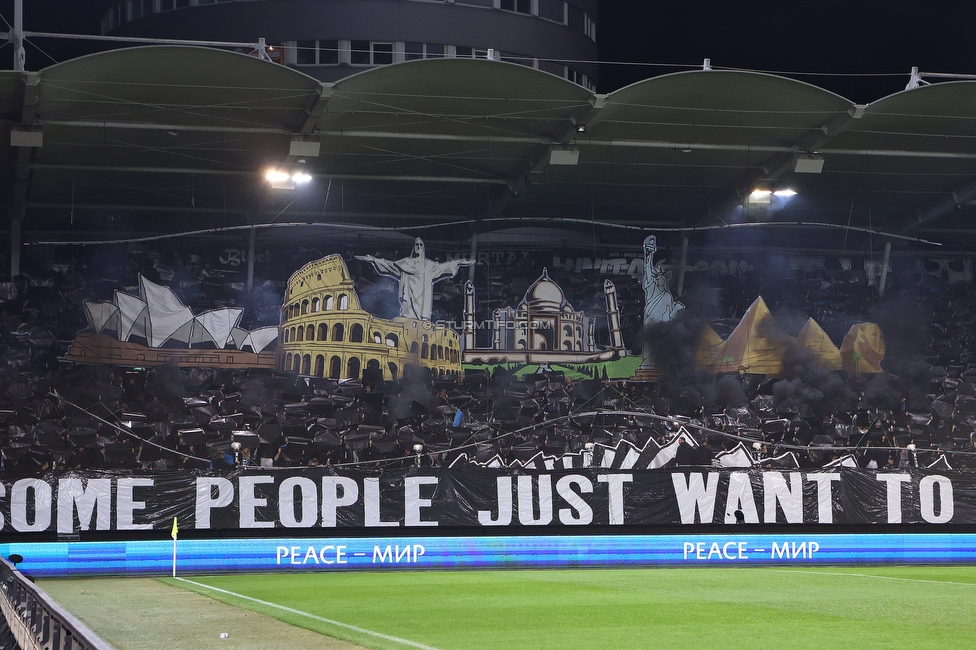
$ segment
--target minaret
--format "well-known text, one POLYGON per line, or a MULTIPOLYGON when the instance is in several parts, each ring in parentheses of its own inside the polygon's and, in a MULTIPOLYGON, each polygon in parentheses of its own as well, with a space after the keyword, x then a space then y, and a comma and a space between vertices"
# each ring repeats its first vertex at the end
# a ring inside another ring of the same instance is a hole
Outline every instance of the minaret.
POLYGON ((464 287, 464 322, 463 329, 462 350, 466 351, 475 349, 475 344, 474 317, 475 308, 474 285, 470 280, 465 282, 464 287))
POLYGON ((604 289, 606 300, 608 323, 610 334, 611 348, 621 351, 621 356, 625 356, 626 352, 623 342, 615 286, 610 280, 605 280, 604 289))
POLYGON ((493 313, 493 324, 492 349, 499 350, 508 348, 508 331, 504 329, 508 321, 506 314, 502 309, 495 309, 493 313), (504 344, 502 336, 506 337, 504 344))

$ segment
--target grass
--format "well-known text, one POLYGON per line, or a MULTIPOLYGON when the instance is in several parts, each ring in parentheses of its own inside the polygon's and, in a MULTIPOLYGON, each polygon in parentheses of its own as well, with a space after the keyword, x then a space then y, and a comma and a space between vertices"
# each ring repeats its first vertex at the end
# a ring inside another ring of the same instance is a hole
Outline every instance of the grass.
MULTIPOLYGON (((563 372, 566 377, 576 380, 601 379, 605 371, 610 379, 629 379, 635 375, 637 367, 643 362, 643 357, 635 356, 630 356, 615 361, 580 364, 548 364, 551 370, 563 372), (584 374, 577 369, 585 366, 589 372, 584 374)), ((464 364, 464 371, 476 371, 487 370, 492 373, 496 367, 500 366, 509 371, 514 370, 515 378, 522 379, 537 373, 540 368, 539 364, 526 364, 505 363, 501 364, 464 364)))
MULTIPOLYGON (((317 616, 440 649, 557 648, 709 648, 821 648, 848 645, 859 648, 971 648, 976 638, 976 567, 891 567, 872 567, 691 569, 470 571, 225 575, 191 578, 197 582, 317 616)), ((167 583, 194 590, 209 597, 370 648, 403 648, 408 646, 168 578, 167 583)))
POLYGON ((223 650, 290 650, 294 648, 308 648, 318 650, 355 650, 360 647, 311 631, 306 630, 243 608, 227 605, 185 589, 182 585, 174 588, 152 578, 130 577, 126 578, 93 578, 42 580, 38 584, 63 607, 74 614, 105 641, 118 650, 196 650, 218 646, 223 650), (222 632, 228 632, 226 639, 219 636, 222 632))

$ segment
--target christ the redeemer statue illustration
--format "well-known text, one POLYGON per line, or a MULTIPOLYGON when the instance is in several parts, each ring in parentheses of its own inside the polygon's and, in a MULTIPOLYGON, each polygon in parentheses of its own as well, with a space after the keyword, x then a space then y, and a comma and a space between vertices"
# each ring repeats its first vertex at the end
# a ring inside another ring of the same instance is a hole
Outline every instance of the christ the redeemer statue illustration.
POLYGON ((370 255, 355 257, 358 259, 370 263, 379 274, 396 278, 399 283, 400 316, 424 320, 430 320, 432 312, 432 302, 433 284, 456 274, 460 266, 472 265, 475 261, 459 259, 447 262, 438 262, 425 258, 425 245, 419 236, 415 241, 412 253, 409 257, 394 261, 376 258, 370 255))

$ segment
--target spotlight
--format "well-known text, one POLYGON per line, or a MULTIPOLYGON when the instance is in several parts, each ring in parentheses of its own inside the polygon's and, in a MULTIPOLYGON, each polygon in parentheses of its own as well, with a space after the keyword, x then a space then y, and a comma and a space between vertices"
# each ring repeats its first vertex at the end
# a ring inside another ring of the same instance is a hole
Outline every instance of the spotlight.
POLYGON ((278 167, 274 167, 270 168, 265 171, 265 180, 270 183, 271 189, 283 189, 294 190, 297 186, 307 184, 312 180, 312 176, 301 167, 290 167, 292 168, 278 167))
POLYGON ((770 202, 770 198, 772 194, 772 190, 756 188, 749 194, 749 202, 752 204, 767 204, 770 202))
POLYGON ((790 197, 794 196, 798 193, 794 190, 787 188, 774 191, 773 194, 778 197, 790 197))

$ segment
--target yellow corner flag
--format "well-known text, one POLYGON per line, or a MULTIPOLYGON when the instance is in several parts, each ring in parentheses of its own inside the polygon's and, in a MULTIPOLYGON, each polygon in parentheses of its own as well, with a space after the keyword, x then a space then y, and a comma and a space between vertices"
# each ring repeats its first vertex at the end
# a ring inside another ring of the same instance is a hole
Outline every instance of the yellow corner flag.
POLYGON ((177 518, 174 516, 173 521, 171 535, 173 539, 173 557, 172 574, 175 579, 176 576, 177 550, 177 543, 178 527, 177 518))

